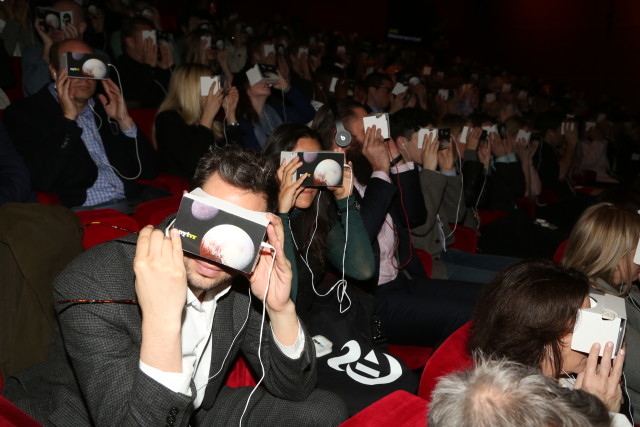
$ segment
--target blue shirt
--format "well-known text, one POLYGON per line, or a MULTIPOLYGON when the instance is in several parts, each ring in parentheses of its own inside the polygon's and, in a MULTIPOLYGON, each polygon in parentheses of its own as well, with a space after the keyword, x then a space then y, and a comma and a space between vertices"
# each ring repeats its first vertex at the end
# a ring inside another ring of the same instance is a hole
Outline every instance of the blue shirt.
MULTIPOLYGON (((92 206, 114 200, 125 199, 124 184, 114 171, 110 164, 99 133, 101 126, 108 126, 109 124, 100 122, 97 127, 95 118, 101 119, 93 110, 95 103, 94 99, 90 98, 88 104, 83 111, 79 113, 76 120, 77 124, 82 130, 81 138, 91 157, 98 169, 98 177, 92 186, 87 190, 87 194, 85 202, 82 206, 92 206)), ((135 137, 137 133, 137 128, 135 124, 128 130, 122 129, 123 134, 131 138, 135 137)), ((53 97, 59 102, 59 98, 54 83, 49 83, 49 90, 53 97)))

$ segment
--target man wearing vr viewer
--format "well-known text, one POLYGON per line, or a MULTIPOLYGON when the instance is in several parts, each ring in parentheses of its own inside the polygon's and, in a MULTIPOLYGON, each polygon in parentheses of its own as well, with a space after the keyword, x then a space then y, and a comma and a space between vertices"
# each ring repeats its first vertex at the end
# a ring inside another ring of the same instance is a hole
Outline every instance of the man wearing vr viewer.
POLYGON ((45 425, 278 425, 338 425, 347 417, 344 403, 331 393, 315 389, 316 365, 313 342, 298 319, 290 294, 292 272, 282 248, 283 228, 280 218, 264 212, 274 207, 278 188, 273 170, 260 154, 247 152, 235 147, 210 152, 200 161, 193 184, 209 196, 265 217, 268 244, 262 244, 253 272, 244 275, 224 265, 184 252, 181 239, 185 232, 172 227, 171 216, 157 229, 147 225, 140 233, 100 245, 82 254, 56 279, 54 296, 60 328, 49 360, 7 380, 3 395, 45 425), (224 385, 225 376, 233 366, 239 350, 245 355, 262 380, 258 387, 231 388, 224 385), (262 305, 253 298, 264 300, 267 316, 265 321, 262 305))
POLYGON ((153 179, 156 175, 155 154, 151 145, 137 128, 129 115, 118 86, 107 77, 109 65, 104 60, 89 59, 95 52, 81 40, 71 39, 54 44, 50 51, 50 74, 54 82, 44 87, 37 93, 11 105, 5 112, 4 122, 19 154, 23 157, 30 172, 33 190, 54 193, 60 198, 62 205, 69 207, 110 207, 128 209, 114 205, 126 200, 138 202, 168 195, 157 190, 137 183, 136 179, 153 179), (60 66, 63 59, 70 64, 79 61, 76 65, 60 66), (102 94, 95 96, 99 86, 102 94), (68 72, 73 68, 72 75, 68 72))

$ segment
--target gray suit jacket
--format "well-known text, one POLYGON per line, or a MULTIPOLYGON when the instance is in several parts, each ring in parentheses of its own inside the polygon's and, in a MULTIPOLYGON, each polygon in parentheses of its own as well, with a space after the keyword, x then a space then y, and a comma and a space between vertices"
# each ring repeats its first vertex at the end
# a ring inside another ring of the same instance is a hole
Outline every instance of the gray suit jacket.
MULTIPOLYGON (((243 352, 256 372, 261 373, 257 353, 261 316, 260 302, 254 297, 248 322, 233 346, 220 374, 208 384, 202 406, 195 412, 192 403, 196 394, 192 383, 192 397, 171 391, 139 370, 139 354, 141 342, 141 315, 138 305, 117 303, 97 304, 65 304, 56 306, 59 324, 53 349, 48 360, 8 380, 3 391, 7 398, 45 425, 70 426, 93 425, 142 425, 146 426, 169 425, 183 426, 215 423, 217 417, 224 417, 225 413, 210 411, 223 385, 224 378, 239 351, 243 352)), ((135 300, 133 264, 136 235, 94 247, 75 259, 55 281, 54 301, 74 299, 135 300)), ((284 355, 275 344, 269 326, 265 325, 262 341, 262 358, 266 372, 263 384, 269 393, 286 400, 303 401, 314 388, 316 377, 315 354, 311 339, 305 331, 305 348, 300 358, 293 360, 284 355)), ((248 284, 244 278, 238 277, 229 293, 219 300, 213 323, 212 338, 213 347, 210 375, 218 372, 234 337, 241 328, 246 318, 248 305, 248 284)))

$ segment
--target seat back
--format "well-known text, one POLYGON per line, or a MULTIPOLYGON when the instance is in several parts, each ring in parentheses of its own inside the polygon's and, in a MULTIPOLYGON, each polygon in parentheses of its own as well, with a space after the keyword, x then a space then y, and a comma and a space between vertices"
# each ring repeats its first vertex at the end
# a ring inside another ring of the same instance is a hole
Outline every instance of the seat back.
POLYGON ((142 132, 153 145, 154 149, 158 149, 153 139, 153 130, 155 118, 158 109, 152 108, 146 108, 144 109, 132 109, 128 111, 131 117, 142 132))
POLYGON ((568 240, 564 240, 564 241, 560 243, 560 244, 556 250, 553 257, 553 262, 557 264, 562 260, 564 253, 568 240))
POLYGON ((444 341, 436 350, 427 362, 423 371, 418 392, 418 396, 429 401, 432 393, 440 378, 453 372, 459 371, 471 366, 473 360, 467 350, 467 343, 471 327, 471 322, 467 322, 444 341))
POLYGON ((121 237, 125 236, 133 232, 139 232, 139 227, 134 218, 114 209, 97 209, 92 210, 76 212, 84 227, 83 246, 87 249, 98 244, 121 237))
POLYGON ((450 224, 450 226, 454 232, 455 242, 449 247, 463 251, 469 252, 475 254, 477 249, 478 241, 478 236, 477 231, 471 228, 459 225, 450 224))
POLYGON ((179 208, 182 197, 181 195, 179 195, 144 202, 137 206, 134 212, 133 216, 140 228, 150 224, 156 226, 160 224, 166 217, 177 212, 179 208))

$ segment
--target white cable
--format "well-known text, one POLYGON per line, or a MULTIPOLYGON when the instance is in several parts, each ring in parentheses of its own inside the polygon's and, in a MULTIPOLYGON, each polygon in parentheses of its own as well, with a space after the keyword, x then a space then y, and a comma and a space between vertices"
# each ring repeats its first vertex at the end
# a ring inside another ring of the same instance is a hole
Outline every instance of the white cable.
MULTIPOLYGON (((142 170, 142 166, 138 146, 137 133, 133 136, 135 144, 136 157, 138 162, 139 170, 137 174, 133 177, 127 177, 125 176, 113 166, 111 164, 107 163, 97 160, 97 163, 107 166, 113 170, 120 178, 127 180, 134 180, 140 177, 142 170)), ((113 64, 109 64, 116 72, 117 77, 118 81, 118 85, 121 92, 122 101, 124 104, 124 95, 122 86, 118 70, 113 64)), ((107 121, 111 124, 115 124, 116 128, 119 130, 118 122, 113 122, 109 116, 107 121)), ((121 120, 124 124, 125 122, 123 114, 125 112, 121 108, 121 120)), ((100 125, 98 129, 102 126, 102 122, 100 119, 100 125)), ((125 130, 131 130, 133 126, 132 126, 125 130)))
POLYGON ((277 254, 275 247, 270 246, 271 249, 273 249, 273 255, 267 278, 267 282, 264 293, 263 298, 262 316, 260 329, 258 349, 258 357, 262 371, 262 374, 259 380, 256 384, 251 392, 248 397, 243 411, 239 421, 239 426, 241 427, 243 418, 248 408, 249 403, 252 396, 257 389, 263 381, 265 377, 265 370, 261 355, 262 341, 266 312, 266 300, 270 286, 271 275, 272 273, 277 254))
POLYGON ((456 217, 454 227, 451 231, 446 237, 447 239, 454 234, 457 228, 458 224, 459 213, 464 189, 464 180, 462 170, 462 161, 455 136, 451 133, 451 138, 453 139, 456 150, 458 157, 459 170, 460 174, 461 181, 461 185, 459 198, 456 210, 456 217))
MULTIPOLYGON (((339 302, 339 310, 341 314, 345 313, 351 306, 351 300, 347 292, 347 287, 348 283, 345 277, 345 266, 346 252, 348 240, 349 208, 349 201, 351 189, 353 185, 353 174, 350 179, 350 190, 347 199, 346 221, 345 232, 345 242, 343 250, 342 263, 342 275, 341 279, 334 283, 326 293, 322 294, 316 289, 314 279, 314 274, 308 262, 308 253, 316 231, 319 212, 320 198, 321 192, 318 193, 316 216, 313 231, 304 258, 301 253, 299 255, 302 261, 309 271, 311 275, 311 280, 312 288, 315 294, 321 297, 326 297, 336 288, 336 295, 339 302), (348 304, 346 308, 342 308, 342 303, 345 297, 347 298, 348 304)), ((289 221, 289 226, 291 233, 293 242, 296 250, 300 252, 291 227, 290 220, 289 221)), ((348 165, 345 165, 345 167, 352 168, 348 165)))

